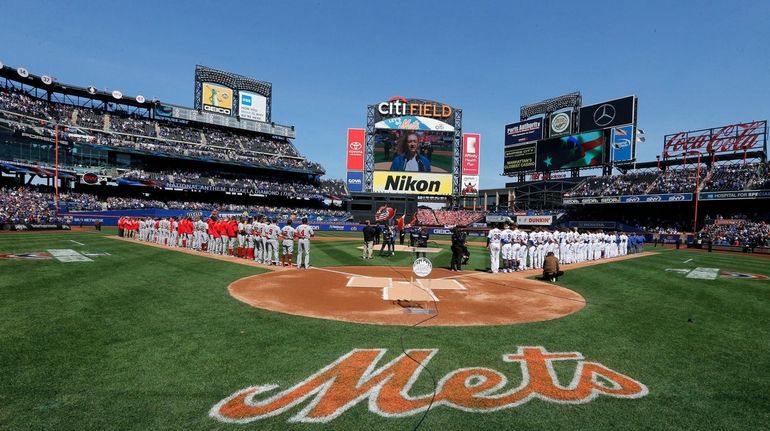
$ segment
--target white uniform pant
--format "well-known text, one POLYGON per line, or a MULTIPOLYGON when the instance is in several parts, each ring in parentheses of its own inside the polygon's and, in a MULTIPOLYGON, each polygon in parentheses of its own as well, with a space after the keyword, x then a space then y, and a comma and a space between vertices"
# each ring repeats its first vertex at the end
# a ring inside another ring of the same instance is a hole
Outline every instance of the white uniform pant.
POLYGON ((279 256, 278 241, 277 239, 268 239, 266 242, 266 248, 264 254, 264 263, 269 263, 271 262, 277 264, 279 260, 279 256))
POLYGON ((307 268, 309 267, 310 257, 310 239, 298 239, 298 247, 297 260, 296 264, 298 268, 303 266, 302 260, 304 255, 304 267, 307 268))
POLYGON ((490 266, 493 273, 497 273, 499 270, 499 264, 501 245, 499 242, 492 242, 489 246, 490 256, 491 262, 490 266))

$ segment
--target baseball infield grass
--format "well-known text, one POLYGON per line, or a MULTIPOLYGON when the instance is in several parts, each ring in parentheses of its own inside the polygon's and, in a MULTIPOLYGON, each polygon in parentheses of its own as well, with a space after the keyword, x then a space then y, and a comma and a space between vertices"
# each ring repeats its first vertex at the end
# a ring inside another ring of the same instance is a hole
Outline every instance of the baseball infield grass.
MULTIPOLYGON (((439 349, 426 366, 437 380, 459 368, 486 367, 505 375, 509 381, 500 393, 519 384, 523 375, 519 366, 501 359, 522 346, 541 346, 549 352, 580 352, 586 361, 599 363, 644 385, 649 392, 637 398, 598 397, 575 405, 535 399, 516 406, 484 413, 440 405, 429 412, 420 429, 462 430, 645 429, 730 430, 767 429, 770 419, 770 281, 719 277, 714 280, 686 278, 684 271, 700 267, 770 276, 770 259, 749 256, 653 249, 661 254, 570 271, 558 284, 582 294, 588 305, 576 314, 552 321, 508 326, 448 328, 417 328, 363 325, 292 316, 253 308, 230 297, 225 287, 234 280, 258 273, 261 269, 104 238, 105 233, 0 234, 0 254, 39 252, 57 248, 110 255, 92 256, 93 261, 65 263, 54 260, 0 259, 0 430, 135 430, 162 429, 207 430, 280 429, 378 430, 413 429, 422 413, 390 418, 370 411, 365 399, 324 423, 287 422, 309 404, 312 397, 276 415, 242 425, 221 422, 208 415, 214 405, 248 386, 275 384, 279 387, 256 398, 262 399, 292 387, 354 349, 387 349, 378 368, 402 353, 401 337, 406 349, 439 349)), ((410 265, 409 253, 366 261, 361 260, 358 237, 349 240, 317 241, 312 244, 312 265, 410 265)), ((408 392, 413 397, 430 394, 434 386, 429 374, 423 371, 408 392)), ((554 372, 566 387, 575 373, 575 361, 554 361, 554 372)), ((486 268, 488 259, 481 248, 473 247, 470 270, 486 268)), ((435 266, 449 266, 449 251, 432 256, 435 266)))

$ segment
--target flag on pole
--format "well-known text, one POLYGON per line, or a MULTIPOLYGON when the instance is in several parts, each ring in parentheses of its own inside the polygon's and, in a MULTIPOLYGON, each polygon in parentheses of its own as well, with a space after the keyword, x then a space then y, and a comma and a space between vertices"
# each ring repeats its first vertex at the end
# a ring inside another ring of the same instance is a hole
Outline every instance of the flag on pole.
POLYGON ((645 142, 646 141, 645 134, 644 130, 640 128, 637 128, 636 141, 637 144, 640 144, 645 142))

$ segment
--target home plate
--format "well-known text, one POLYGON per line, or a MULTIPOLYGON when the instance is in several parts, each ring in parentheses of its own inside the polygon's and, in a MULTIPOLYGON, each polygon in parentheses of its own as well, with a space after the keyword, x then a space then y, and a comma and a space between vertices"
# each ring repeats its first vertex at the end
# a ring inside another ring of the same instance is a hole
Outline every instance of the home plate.
POLYGON ((395 300, 412 301, 439 301, 437 297, 432 293, 430 289, 423 288, 415 283, 407 281, 394 281, 391 286, 383 288, 383 299, 391 301, 395 300))
POLYGON ((355 276, 351 276, 347 283, 346 287, 372 288, 376 288, 391 287, 391 278, 387 277, 377 277, 355 276))

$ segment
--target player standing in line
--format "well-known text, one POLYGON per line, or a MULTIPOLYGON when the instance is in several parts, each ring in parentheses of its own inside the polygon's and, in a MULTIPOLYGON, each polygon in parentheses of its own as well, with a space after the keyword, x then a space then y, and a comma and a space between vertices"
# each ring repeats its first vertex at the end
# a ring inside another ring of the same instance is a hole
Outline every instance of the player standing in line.
POLYGON ((624 233, 626 232, 621 232, 620 236, 619 237, 619 253, 622 257, 623 256, 627 255, 628 251, 628 236, 624 233))
POLYGON ((527 250, 528 234, 526 231, 522 230, 519 235, 519 245, 517 258, 518 262, 518 268, 522 271, 527 269, 527 250))
POLYGON ((245 230, 246 223, 244 218, 241 218, 237 224, 237 251, 236 255, 240 258, 245 258, 245 251, 247 247, 246 242, 246 228, 245 230))
POLYGON ((492 225, 495 227, 489 231, 487 239, 487 246, 490 252, 491 264, 490 263, 491 269, 489 270, 493 273, 499 273, 499 263, 501 247, 501 230, 496 227, 496 225, 492 225))
POLYGON ((280 233, 280 230, 276 223, 277 223, 276 219, 267 219, 265 228, 266 246, 266 253, 264 257, 264 263, 268 265, 272 264, 273 265, 278 266, 279 262, 278 261, 279 250, 278 245, 278 237, 280 233))
POLYGON ((264 263, 264 252, 265 248, 264 235, 264 228, 263 217, 262 215, 258 215, 252 227, 252 232, 254 236, 254 261, 260 263, 264 263))
POLYGON ((510 228, 509 223, 504 223, 504 228, 501 233, 501 242, 502 244, 501 251, 503 262, 503 267, 502 271, 508 273, 514 270, 512 250, 514 232, 510 228))
POLYGON ((295 230, 292 225, 293 224, 291 219, 289 219, 281 230, 281 235, 282 239, 281 244, 281 262, 282 266, 292 266, 294 243, 295 230))
POLYGON ((171 217, 169 219, 169 238, 168 242, 171 247, 177 247, 179 239, 179 223, 175 218, 171 217))
POLYGON ((235 256, 235 249, 237 241, 238 229, 238 222, 234 216, 230 216, 226 225, 229 240, 227 246, 227 254, 231 256, 235 256))
POLYGON ((245 257, 250 260, 254 260, 254 244, 255 244, 253 232, 253 220, 250 216, 244 224, 245 242, 245 257))
POLYGON ((547 233, 543 230, 541 230, 536 233, 535 266, 538 269, 542 268, 543 263, 545 256, 545 245, 547 241, 547 233))
POLYGON ((519 260, 519 254, 521 246, 521 236, 522 232, 517 226, 512 232, 512 240, 510 254, 510 258, 512 261, 512 268, 514 272, 522 270, 519 260))
POLYGON ((296 230, 296 235, 298 239, 298 250, 296 266, 299 269, 303 267, 303 255, 304 257, 304 268, 309 270, 310 264, 310 240, 314 235, 314 229, 308 225, 308 220, 306 217, 301 219, 301 225, 296 230))
POLYGON ((212 254, 217 254, 217 246, 218 242, 221 242, 219 235, 217 224, 217 215, 212 214, 207 221, 207 233, 209 237, 208 242, 208 252, 212 254))

